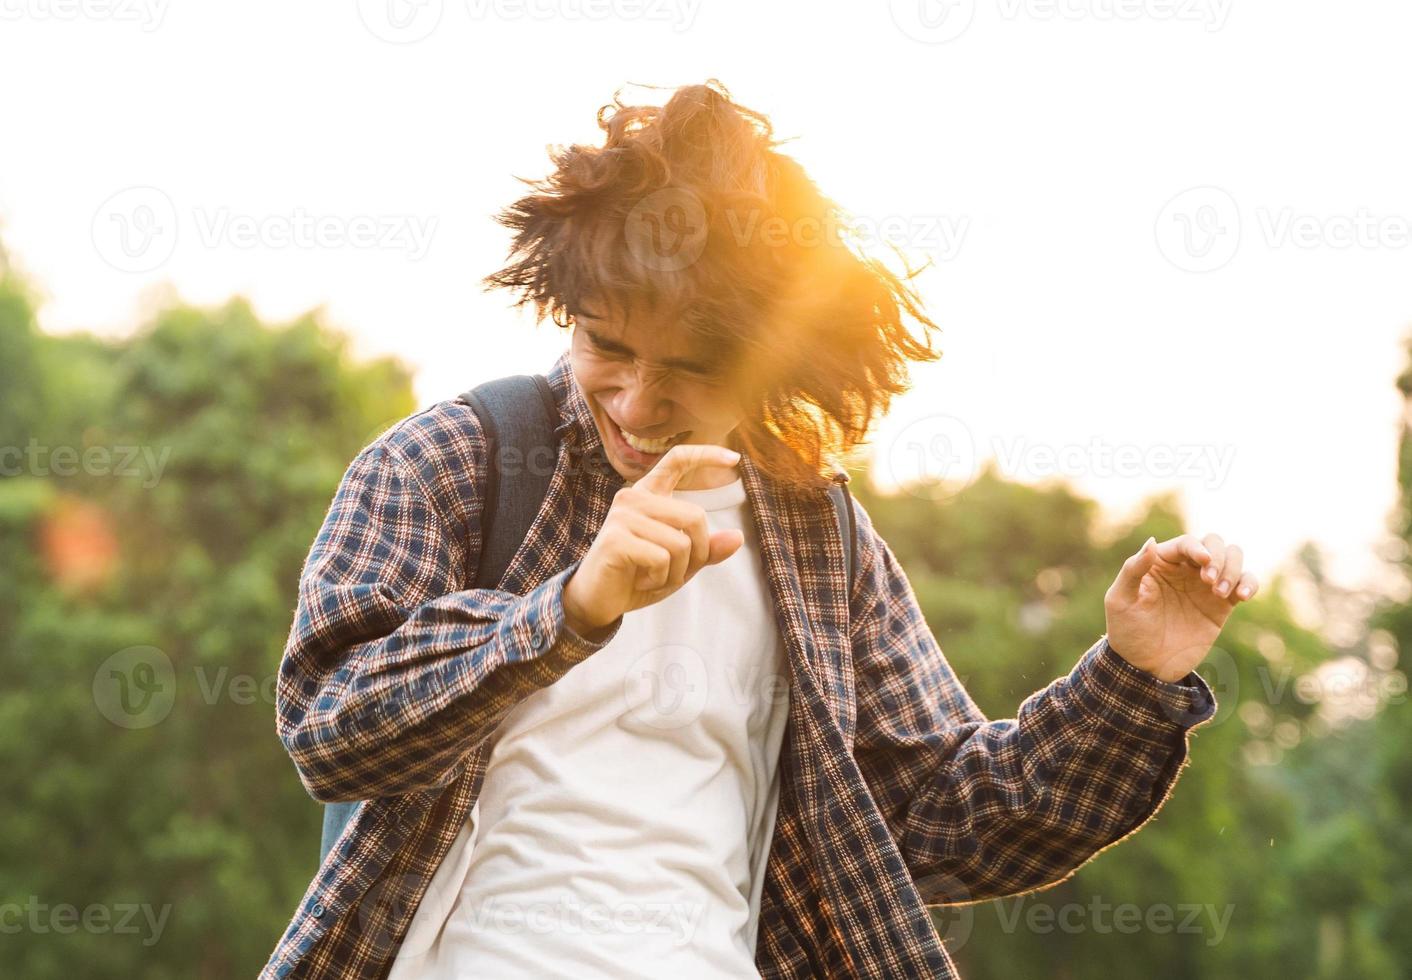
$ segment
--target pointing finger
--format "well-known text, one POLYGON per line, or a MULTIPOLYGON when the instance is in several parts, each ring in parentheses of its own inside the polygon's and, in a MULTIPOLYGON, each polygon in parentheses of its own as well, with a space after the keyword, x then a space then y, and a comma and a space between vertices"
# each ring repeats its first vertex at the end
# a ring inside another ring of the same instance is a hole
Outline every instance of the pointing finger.
POLYGON ((653 494, 670 494, 682 480, 697 469, 706 466, 733 467, 740 461, 739 453, 721 446, 694 444, 679 444, 671 448, 636 485, 653 494))

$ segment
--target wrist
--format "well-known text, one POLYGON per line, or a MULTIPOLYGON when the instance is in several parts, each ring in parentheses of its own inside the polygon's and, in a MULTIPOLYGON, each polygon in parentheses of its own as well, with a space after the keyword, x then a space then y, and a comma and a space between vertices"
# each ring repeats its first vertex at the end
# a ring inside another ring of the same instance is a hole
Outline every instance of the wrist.
POLYGON ((1151 665, 1126 656, 1123 652, 1117 649, 1105 635, 1105 641, 1110 649, 1120 658, 1134 668, 1160 681, 1170 684, 1179 684, 1191 674, 1191 669, 1186 669, 1178 671, 1172 668, 1159 665, 1151 665))
POLYGON ((584 638, 597 641, 595 634, 603 634, 606 624, 593 623, 582 610, 576 592, 573 588, 577 571, 569 578, 564 587, 562 602, 566 626, 575 633, 584 638))

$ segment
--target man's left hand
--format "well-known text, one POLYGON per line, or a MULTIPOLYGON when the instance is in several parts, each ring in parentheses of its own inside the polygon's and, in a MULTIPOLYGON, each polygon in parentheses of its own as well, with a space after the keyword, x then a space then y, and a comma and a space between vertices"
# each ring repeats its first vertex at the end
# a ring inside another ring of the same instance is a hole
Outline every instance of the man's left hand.
POLYGON ((1128 662, 1166 682, 1179 682, 1201 663, 1213 645, 1235 605, 1256 595, 1259 585, 1252 573, 1242 571, 1243 553, 1238 546, 1225 543, 1220 536, 1211 533, 1200 539, 1188 533, 1161 543, 1149 538, 1142 549, 1125 561, 1116 580, 1105 593, 1105 608, 1109 645, 1128 662))

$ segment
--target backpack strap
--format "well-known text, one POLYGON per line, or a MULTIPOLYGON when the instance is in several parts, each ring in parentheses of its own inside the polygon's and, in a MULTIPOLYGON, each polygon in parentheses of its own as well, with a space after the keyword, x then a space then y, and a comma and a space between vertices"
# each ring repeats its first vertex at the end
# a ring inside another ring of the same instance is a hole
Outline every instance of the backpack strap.
POLYGON ((841 540, 845 543, 844 558, 849 597, 852 593, 857 546, 857 530, 853 499, 847 487, 850 478, 846 472, 839 470, 834 477, 834 484, 829 490, 829 495, 834 507, 841 540))
POLYGON ((559 418, 552 391, 544 375, 518 375, 488 381, 459 395, 457 400, 470 405, 477 414, 485 440, 487 456, 487 483, 483 505, 481 553, 473 581, 481 588, 491 588, 498 583, 526 537, 548 491, 557 456, 556 430, 559 418))
MULTIPOLYGON (((470 406, 478 417, 486 445, 487 473, 482 507, 480 559, 472 581, 477 587, 490 588, 499 582, 537 514, 548 489, 557 459, 556 430, 560 419, 552 391, 544 375, 518 375, 486 381, 454 399, 470 406)), ((360 801, 324 804, 320 860, 321 864, 361 805, 360 801)))

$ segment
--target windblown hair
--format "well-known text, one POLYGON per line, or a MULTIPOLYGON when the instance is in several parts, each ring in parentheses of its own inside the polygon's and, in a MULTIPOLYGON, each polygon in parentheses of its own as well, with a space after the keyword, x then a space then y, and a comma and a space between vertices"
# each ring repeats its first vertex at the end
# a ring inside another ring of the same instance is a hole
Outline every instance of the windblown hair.
POLYGON ((711 351, 744 417, 734 436, 769 475, 795 485, 823 486, 889 406, 892 397, 909 389, 907 361, 937 360, 927 329, 940 329, 924 313, 910 281, 919 271, 908 268, 902 278, 856 247, 856 226, 779 147, 768 118, 733 102, 724 87, 713 78, 705 84, 680 87, 663 106, 624 104, 620 89, 596 117, 606 136, 602 146, 550 147, 554 172, 542 180, 520 179, 534 189, 496 217, 515 233, 507 265, 483 282, 517 292, 516 308, 533 302, 538 316, 568 329, 577 314, 600 317, 599 302, 620 311, 644 303, 690 332, 692 345, 711 351), (903 325, 904 313, 924 325, 920 340, 903 325))

